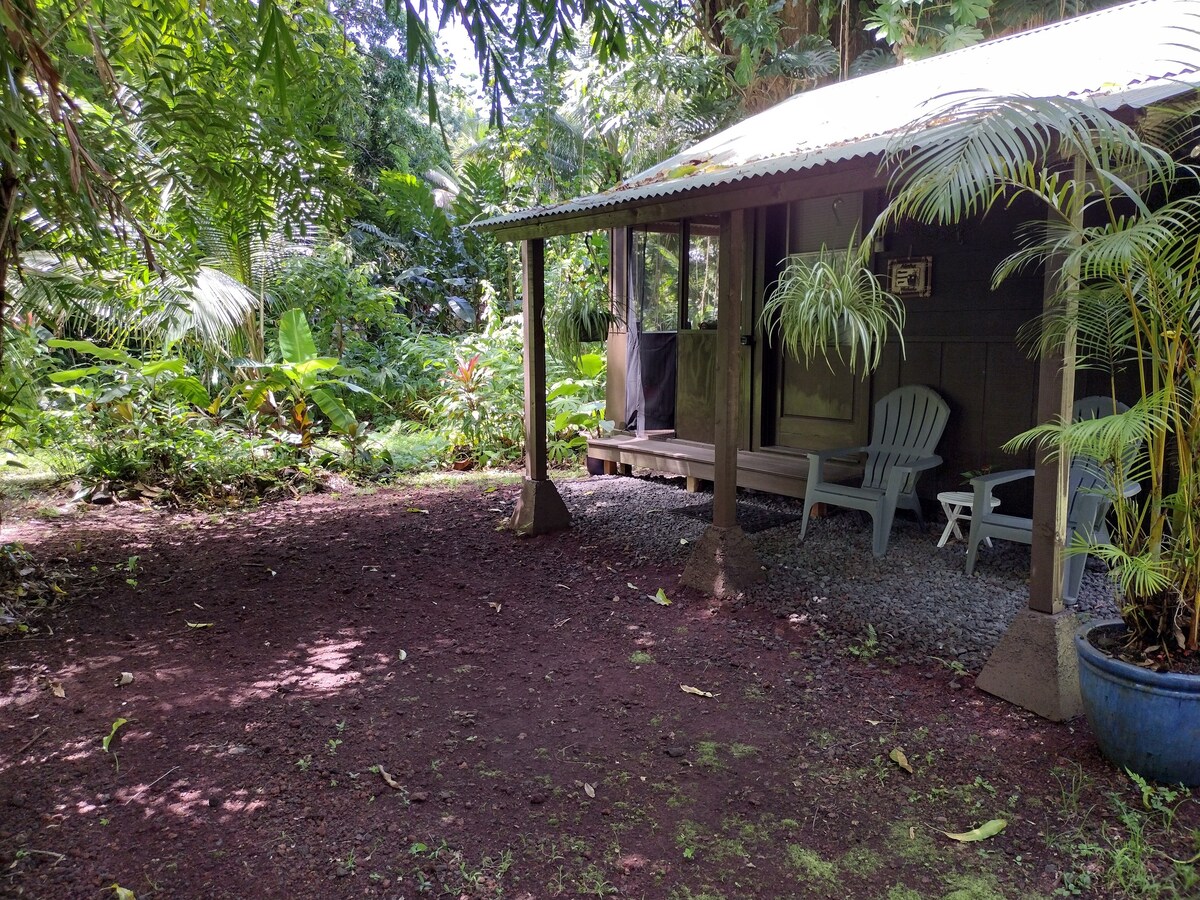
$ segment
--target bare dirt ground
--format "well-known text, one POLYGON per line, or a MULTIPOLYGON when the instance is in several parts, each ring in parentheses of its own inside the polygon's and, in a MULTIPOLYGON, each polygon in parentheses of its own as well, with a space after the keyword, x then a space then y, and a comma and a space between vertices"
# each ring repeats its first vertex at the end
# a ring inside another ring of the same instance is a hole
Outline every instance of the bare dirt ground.
POLYGON ((1084 722, 1052 725, 975 690, 970 674, 892 664, 878 648, 831 643, 808 622, 780 620, 753 606, 722 604, 677 587, 677 567, 628 567, 615 551, 574 531, 522 541, 497 528, 516 496, 512 484, 468 484, 317 496, 225 514, 173 513, 129 506, 19 522, 8 535, 79 575, 59 611, 42 619, 36 637, 0 643, 0 893, 12 896, 101 898, 117 884, 141 897, 446 897, 849 898, 982 900, 1055 896, 1200 896, 1193 866, 1171 863, 1195 853, 1200 817, 1196 801, 1143 792, 1101 759, 1084 722), (971 844, 946 838, 996 818, 1008 823, 998 836, 971 844), (123 718, 106 752, 101 742, 123 718), (650 599, 662 587, 671 605, 650 599))

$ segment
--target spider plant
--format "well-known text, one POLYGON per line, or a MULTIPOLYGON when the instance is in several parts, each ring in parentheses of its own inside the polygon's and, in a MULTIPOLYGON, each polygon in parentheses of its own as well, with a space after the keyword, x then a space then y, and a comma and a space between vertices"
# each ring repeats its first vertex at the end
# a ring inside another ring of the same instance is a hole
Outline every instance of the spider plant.
POLYGON ((785 348, 809 364, 818 356, 828 359, 831 351, 853 370, 860 370, 864 377, 878 366, 885 340, 892 332, 901 343, 905 312, 901 301, 885 289, 866 264, 869 244, 840 251, 822 250, 817 254, 798 254, 787 258, 776 288, 764 305, 760 321, 768 336, 779 335, 785 348))
POLYGON ((580 360, 584 354, 584 345, 605 340, 612 327, 618 323, 618 319, 606 302, 598 301, 589 292, 574 291, 567 294, 563 299, 546 317, 551 346, 559 359, 569 363, 580 360))

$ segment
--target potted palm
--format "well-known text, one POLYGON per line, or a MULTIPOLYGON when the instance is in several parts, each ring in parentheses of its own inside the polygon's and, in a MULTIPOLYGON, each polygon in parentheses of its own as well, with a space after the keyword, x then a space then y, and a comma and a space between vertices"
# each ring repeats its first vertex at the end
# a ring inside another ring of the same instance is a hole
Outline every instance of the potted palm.
POLYGON ((937 120, 914 127, 888 160, 894 166, 893 199, 874 228, 903 217, 951 225, 1022 194, 1042 200, 1050 215, 1024 229, 1023 246, 997 268, 994 283, 1027 266, 1042 264, 1059 273, 1054 304, 1034 329, 1039 350, 1057 352, 1074 347, 1082 363, 1114 373, 1124 367, 1137 387, 1129 410, 1101 419, 1043 424, 1011 441, 1013 448, 1035 442, 1056 453, 1090 457, 1107 472, 1114 512, 1109 541, 1079 548, 1106 561, 1119 590, 1121 619, 1084 626, 1076 637, 1085 710, 1103 752, 1113 761, 1159 781, 1200 784, 1200 478, 1197 473, 1200 426, 1200 171, 1180 159, 1195 142, 1191 107, 1150 111, 1135 128, 1086 103, 1060 98, 976 97, 940 112, 937 120), (1144 487, 1135 498, 1124 488, 1135 481, 1144 487))

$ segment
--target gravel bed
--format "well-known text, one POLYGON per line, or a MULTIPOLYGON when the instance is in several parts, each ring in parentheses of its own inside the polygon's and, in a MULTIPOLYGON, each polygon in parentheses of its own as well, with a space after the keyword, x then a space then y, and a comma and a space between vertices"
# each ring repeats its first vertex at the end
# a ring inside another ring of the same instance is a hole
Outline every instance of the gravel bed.
MULTIPOLYGON (((869 625, 875 629, 881 652, 903 660, 927 664, 931 656, 978 672, 1017 610, 1028 602, 1029 546, 1003 541, 981 548, 974 577, 964 575, 965 543, 952 539, 944 549, 935 546, 944 523, 940 514, 922 531, 908 514, 900 513, 893 528, 887 557, 876 561, 871 554, 871 527, 867 515, 835 508, 828 517, 812 521, 805 541, 801 543, 799 520, 748 536, 768 570, 768 583, 747 593, 746 602, 762 603, 781 616, 806 616, 834 639, 849 646, 866 643, 869 625)), ((620 547, 629 561, 684 563, 706 524, 671 511, 710 499, 710 495, 686 493, 682 478, 603 476, 558 483, 577 529, 620 547)), ((1101 567, 1092 560, 1085 575, 1076 610, 1087 617, 1116 615, 1111 583, 1101 567)), ((739 491, 738 505, 799 514, 802 501, 755 492, 739 491)))

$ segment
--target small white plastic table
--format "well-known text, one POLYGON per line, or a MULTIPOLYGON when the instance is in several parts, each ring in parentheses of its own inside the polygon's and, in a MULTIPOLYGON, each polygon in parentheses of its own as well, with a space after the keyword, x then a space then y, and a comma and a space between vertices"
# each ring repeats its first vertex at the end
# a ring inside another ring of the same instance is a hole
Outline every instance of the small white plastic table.
MULTIPOLYGON (((937 544, 939 548, 944 547, 952 533, 958 540, 963 540, 964 536, 959 526, 959 522, 969 522, 971 518, 971 511, 973 507, 974 496, 973 492, 942 492, 937 495, 937 499, 941 503, 947 519, 947 524, 937 544)), ((1001 505, 999 498, 991 497, 991 510, 1001 505)), ((993 546, 990 538, 984 537, 985 544, 989 547, 993 546)))

